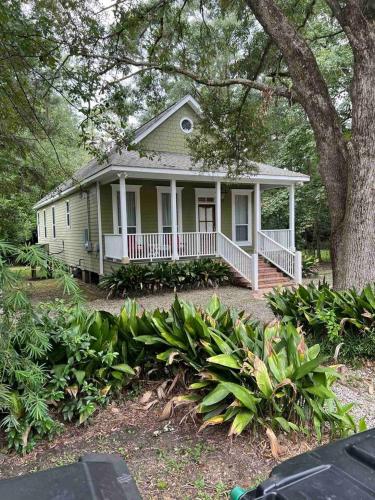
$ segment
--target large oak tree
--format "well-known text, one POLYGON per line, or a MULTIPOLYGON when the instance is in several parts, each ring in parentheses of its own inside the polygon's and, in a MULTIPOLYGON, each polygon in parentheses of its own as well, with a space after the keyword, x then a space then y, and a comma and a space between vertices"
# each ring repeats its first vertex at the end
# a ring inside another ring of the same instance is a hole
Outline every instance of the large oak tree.
MULTIPOLYGON (((82 104, 82 111, 99 126, 113 132, 110 117, 119 116, 118 126, 125 128, 125 117, 134 111, 134 96, 149 102, 158 98, 153 94, 155 80, 163 87, 163 75, 177 75, 212 90, 211 104, 224 95, 225 107, 220 104, 205 108, 214 123, 221 110, 229 113, 231 97, 236 96, 237 120, 230 122, 222 140, 223 163, 230 165, 230 160, 235 159, 239 168, 246 168, 246 162, 252 151, 246 147, 246 120, 251 118, 251 113, 244 111, 249 100, 261 118, 265 107, 277 99, 286 99, 291 105, 302 107, 313 130, 319 159, 319 171, 327 192, 332 228, 331 243, 335 288, 361 287, 368 282, 375 281, 375 225, 374 221, 375 157, 375 0, 194 0, 114 0, 113 4, 100 6, 99 2, 70 1, 50 2, 46 0, 34 4, 44 12, 42 18, 49 39, 58 42, 59 51, 66 56, 59 68, 61 89, 82 104), (319 50, 323 46, 328 52, 348 48, 349 64, 342 72, 344 78, 332 85, 331 76, 323 67, 319 50), (237 147, 228 147, 228 137, 234 136, 237 147), (344 118, 343 107, 350 110, 344 118)), ((195 143, 199 155, 207 160, 209 152, 195 143)))

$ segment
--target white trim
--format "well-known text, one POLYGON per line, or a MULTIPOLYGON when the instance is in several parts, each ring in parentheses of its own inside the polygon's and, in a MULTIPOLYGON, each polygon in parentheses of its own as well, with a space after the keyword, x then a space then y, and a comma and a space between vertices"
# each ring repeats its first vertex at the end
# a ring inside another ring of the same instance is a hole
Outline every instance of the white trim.
POLYGON ((40 211, 37 211, 37 229, 38 243, 41 238, 40 223, 40 211))
MULTIPOLYGON (((157 208, 158 230, 159 233, 163 233, 162 216, 162 201, 161 203, 162 198, 161 193, 171 193, 171 186, 156 186, 157 192, 157 208)), ((178 232, 183 232, 183 228, 182 205, 182 193, 183 187, 176 187, 177 194, 178 216, 178 222, 177 220, 178 228, 178 232)))
POLYGON ((69 200, 65 200, 65 214, 66 228, 69 229, 71 228, 71 211, 70 200, 68 199, 69 200), (68 214, 69 216, 69 224, 68 221, 68 214), (69 207, 69 210, 67 210, 67 207, 69 207))
POLYGON ((295 246, 295 187, 296 186, 292 185, 288 187, 289 195, 289 218, 290 240, 290 248, 294 253, 296 249, 295 246))
POLYGON ((232 241, 239 246, 252 246, 252 195, 253 189, 231 189, 231 201, 232 223, 232 241), (248 198, 248 236, 247 240, 243 241, 236 241, 236 233, 235 210, 235 199, 236 195, 240 195, 247 196, 248 198))
MULTIPOLYGON (((212 197, 214 201, 206 204, 215 205, 215 215, 216 213, 216 189, 214 188, 194 188, 195 192, 195 212, 196 228, 196 232, 199 232, 199 217, 198 204, 199 206, 198 199, 200 197, 212 197)), ((202 205, 205 202, 201 202, 202 205)))
POLYGON ((99 251, 99 274, 102 275, 104 274, 104 260, 103 262, 104 257, 103 246, 104 242, 103 241, 102 224, 101 201, 100 181, 99 183, 99 180, 96 184, 97 211, 98 217, 97 216, 98 228, 99 251))
POLYGON ((57 234, 56 227, 56 207, 57 206, 53 205, 51 207, 51 223, 52 235, 52 239, 56 239, 57 234))
POLYGON ((180 120, 180 127, 181 131, 185 134, 189 134, 193 132, 194 127, 194 123, 193 123, 192 119, 186 116, 180 120), (183 120, 184 122, 186 119, 189 123, 190 121, 191 128, 192 129, 188 130, 183 129, 182 124, 183 120))
POLYGON ((44 209, 43 212, 43 236, 46 240, 48 233, 47 226, 46 209, 44 209))
MULTIPOLYGON (((78 184, 66 189, 42 202, 35 203, 32 208, 36 210, 48 205, 72 192, 76 191, 83 185, 88 184, 105 175, 110 173, 117 174, 123 172, 128 174, 135 173, 138 178, 142 178, 155 179, 155 175, 161 180, 164 176, 165 180, 169 180, 173 177, 180 180, 190 180, 206 182, 208 177, 212 181, 219 179, 227 178, 226 172, 205 172, 174 168, 150 168, 146 167, 118 166, 114 164, 106 167, 94 174, 84 179, 78 184)), ((269 184, 276 183, 281 186, 287 186, 291 184, 307 182, 311 179, 307 175, 295 176, 259 175, 255 174, 233 180, 236 184, 249 183, 260 181, 264 184, 269 184)))
POLYGON ((191 95, 187 95, 179 101, 172 106, 163 116, 158 119, 148 128, 136 138, 133 142, 135 145, 141 141, 170 117, 183 106, 188 103, 196 113, 201 114, 201 108, 199 104, 191 95))
MULTIPOLYGON (((141 185, 132 185, 126 184, 126 192, 135 192, 136 216, 136 233, 141 233, 141 216, 140 193, 141 185)), ((118 215, 117 198, 117 194, 120 190, 120 184, 111 184, 112 192, 112 202, 113 224, 113 234, 119 234, 118 215)))

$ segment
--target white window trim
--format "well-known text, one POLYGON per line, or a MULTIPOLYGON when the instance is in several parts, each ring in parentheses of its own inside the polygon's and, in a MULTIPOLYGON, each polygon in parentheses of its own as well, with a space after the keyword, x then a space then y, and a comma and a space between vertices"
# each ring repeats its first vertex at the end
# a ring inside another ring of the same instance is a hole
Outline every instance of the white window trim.
POLYGON ((56 229, 56 208, 54 204, 51 208, 51 223, 52 235, 52 239, 56 239, 57 232, 56 229))
POLYGON ((37 215, 37 231, 38 241, 39 241, 41 237, 40 224, 40 213, 38 210, 37 215))
POLYGON ((46 210, 43 210, 43 231, 44 237, 46 240, 47 236, 47 225, 46 210))
POLYGON ((231 200, 232 222, 232 241, 239 246, 252 246, 252 220, 253 216, 252 211, 252 197, 253 189, 231 189, 231 200), (236 241, 236 234, 235 213, 235 195, 248 195, 248 239, 245 241, 239 241, 241 242, 236 241))
MULTIPOLYGON (((156 186, 157 192, 157 205, 158 227, 158 233, 163 233, 162 214, 162 193, 171 193, 171 186, 156 186)), ((176 187, 178 212, 178 218, 177 222, 178 232, 183 232, 182 213, 182 193, 183 187, 176 187)))
POLYGON ((199 232, 199 216, 198 207, 199 203, 198 201, 200 197, 211 197, 215 200, 212 202, 201 202, 201 204, 206 204, 215 205, 215 215, 216 213, 216 189, 214 188, 195 188, 195 208, 196 228, 196 232, 199 232))
POLYGON ((71 211, 70 200, 68 199, 69 200, 65 200, 65 208, 66 224, 66 228, 69 229, 71 228, 71 211), (69 215, 69 225, 68 222, 68 213, 69 215), (67 206, 69 206, 69 211, 67 210, 67 206))
MULTIPOLYGON (((130 185, 126 184, 126 192, 135 192, 136 216, 136 233, 141 233, 141 216, 140 193, 141 185, 130 185)), ((111 184, 112 192, 112 200, 113 222, 113 234, 119 234, 118 214, 117 199, 117 194, 120 190, 120 184, 111 184)))
POLYGON ((193 132, 194 126, 193 120, 189 117, 185 116, 180 121, 180 127, 181 131, 185 134, 189 134, 193 132), (191 129, 189 130, 184 130, 182 126, 182 122, 185 120, 189 121, 191 125, 191 129))

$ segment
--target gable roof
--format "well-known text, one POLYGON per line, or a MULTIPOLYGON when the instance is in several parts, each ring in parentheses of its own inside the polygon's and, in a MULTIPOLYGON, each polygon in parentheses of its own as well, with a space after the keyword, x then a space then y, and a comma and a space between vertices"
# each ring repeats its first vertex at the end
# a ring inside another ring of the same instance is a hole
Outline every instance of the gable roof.
MULTIPOLYGON (((160 175, 165 174, 185 176, 196 176, 226 178, 226 170, 219 167, 215 172, 202 170, 203 163, 193 164, 190 155, 186 154, 166 152, 154 152, 150 151, 150 155, 143 156, 137 151, 122 150, 118 152, 115 147, 110 151, 107 161, 101 163, 96 159, 91 160, 88 164, 75 172, 73 177, 64 182, 34 205, 33 209, 38 209, 54 200, 59 198, 74 190, 78 189, 81 185, 89 183, 101 176, 112 171, 125 169, 129 172, 160 175)), ((251 172, 241 177, 242 182, 246 179, 251 182, 258 178, 269 182, 272 181, 305 182, 309 180, 309 176, 291 170, 279 168, 267 164, 250 161, 249 166, 254 168, 255 172, 251 172)), ((138 143, 187 103, 197 114, 201 114, 201 109, 198 103, 191 95, 187 95, 144 124, 136 130, 134 144, 138 143)))
POLYGON ((162 112, 151 119, 140 127, 135 131, 135 135, 134 144, 137 144, 158 127, 177 111, 186 104, 190 105, 197 114, 201 114, 201 109, 198 102, 190 95, 187 95, 181 99, 170 106, 162 112))

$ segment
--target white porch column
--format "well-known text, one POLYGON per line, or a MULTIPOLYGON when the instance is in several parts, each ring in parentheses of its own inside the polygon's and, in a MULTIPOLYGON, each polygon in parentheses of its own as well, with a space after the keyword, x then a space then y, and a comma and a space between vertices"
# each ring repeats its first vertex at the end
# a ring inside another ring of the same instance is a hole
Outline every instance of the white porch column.
POLYGON ((288 187, 289 195, 289 219, 290 239, 290 248, 294 253, 295 249, 295 186, 296 185, 292 184, 288 187))
POLYGON ((97 181, 96 186, 97 203, 98 225, 98 229, 99 251, 99 274, 102 275, 104 274, 103 251, 103 241, 102 226, 101 203, 100 183, 101 182, 97 181))
POLYGON ((216 255, 220 257, 219 246, 219 233, 221 233, 221 181, 216 181, 216 188, 215 199, 216 203, 215 218, 216 241, 216 255))
POLYGON ((129 263, 128 246, 127 223, 127 216, 126 193, 126 174, 119 174, 120 184, 120 202, 121 224, 122 250, 122 263, 129 263))
POLYGON ((172 260, 179 260, 178 250, 177 239, 177 233, 178 229, 177 224, 177 197, 176 180, 172 178, 171 183, 171 211, 172 233, 172 260))
POLYGON ((258 233, 261 229, 261 199, 260 184, 256 182, 254 192, 254 219, 255 223, 254 240, 254 253, 258 253, 258 233))

